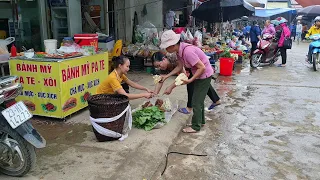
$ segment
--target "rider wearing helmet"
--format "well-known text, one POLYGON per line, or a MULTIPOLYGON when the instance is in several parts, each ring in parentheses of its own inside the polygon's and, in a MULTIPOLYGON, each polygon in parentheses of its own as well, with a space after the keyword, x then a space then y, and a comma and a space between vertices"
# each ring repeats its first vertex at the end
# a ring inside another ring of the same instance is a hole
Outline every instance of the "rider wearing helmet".
MULTIPOLYGON (((311 27, 306 35, 306 38, 309 38, 311 35, 320 34, 320 16, 317 16, 314 20, 314 25, 311 27)), ((308 62, 311 63, 312 63, 312 57, 311 59, 313 46, 310 44, 309 48, 308 57, 308 62)))

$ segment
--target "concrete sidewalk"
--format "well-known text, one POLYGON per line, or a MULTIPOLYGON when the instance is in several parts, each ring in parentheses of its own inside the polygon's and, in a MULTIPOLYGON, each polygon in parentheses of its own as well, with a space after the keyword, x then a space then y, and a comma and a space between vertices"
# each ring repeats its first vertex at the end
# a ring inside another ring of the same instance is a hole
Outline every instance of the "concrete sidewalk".
MULTIPOLYGON (((75 179, 79 180, 112 179, 121 179, 125 180, 130 179, 150 179, 156 170, 164 159, 169 147, 187 122, 189 115, 183 115, 177 112, 169 123, 160 129, 156 129, 148 132, 134 128, 129 134, 128 138, 122 142, 118 141, 110 142, 97 142, 89 121, 89 113, 86 109, 63 122, 45 118, 37 118, 33 120, 33 124, 47 140, 47 147, 37 151, 37 165, 34 170, 22 179, 69 180, 75 179)), ((151 89, 154 87, 152 76, 141 73, 131 73, 129 76, 130 79, 151 89)), ((173 100, 186 100, 187 96, 185 85, 175 89, 173 93, 169 97, 173 100)), ((145 99, 130 101, 133 109, 146 100, 145 99)), ((15 179, 0 174, 0 179, 15 179)), ((174 80, 174 79, 169 79, 163 89, 174 80)), ((137 90, 130 89, 130 93, 137 93, 137 90)), ((185 106, 186 102, 181 104, 185 106)))

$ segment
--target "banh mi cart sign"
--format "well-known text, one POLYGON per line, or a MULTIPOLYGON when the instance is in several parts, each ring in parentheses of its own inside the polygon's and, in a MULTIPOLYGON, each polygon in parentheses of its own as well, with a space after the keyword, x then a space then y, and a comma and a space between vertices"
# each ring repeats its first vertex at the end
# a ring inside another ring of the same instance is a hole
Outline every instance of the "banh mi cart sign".
POLYGON ((86 107, 87 105, 87 100, 90 94, 95 94, 97 86, 108 76, 108 54, 104 53, 91 56, 87 56, 54 62, 46 62, 39 60, 27 60, 13 59, 9 61, 11 75, 15 75, 19 77, 18 80, 23 86, 23 90, 21 94, 17 99, 19 101, 24 101, 30 111, 35 115, 59 118, 63 118, 86 107))

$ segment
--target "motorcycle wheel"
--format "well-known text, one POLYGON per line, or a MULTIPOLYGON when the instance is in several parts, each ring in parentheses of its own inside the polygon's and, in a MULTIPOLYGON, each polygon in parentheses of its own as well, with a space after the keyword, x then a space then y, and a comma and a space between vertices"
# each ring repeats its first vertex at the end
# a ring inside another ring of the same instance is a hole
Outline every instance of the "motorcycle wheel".
POLYGON ((252 68, 256 68, 259 67, 261 60, 262 54, 256 54, 252 55, 252 56, 250 60, 250 64, 252 68))
POLYGON ((20 177, 23 176, 29 172, 34 166, 36 161, 36 156, 34 147, 25 140, 13 129, 6 123, 2 121, 0 128, 0 143, 5 146, 11 148, 9 149, 13 152, 12 155, 12 160, 10 165, 8 164, 1 164, 0 162, 0 172, 7 175, 12 176, 20 177))
POLYGON ((314 71, 317 71, 319 62, 319 54, 317 53, 318 54, 313 54, 312 57, 313 67, 314 71))

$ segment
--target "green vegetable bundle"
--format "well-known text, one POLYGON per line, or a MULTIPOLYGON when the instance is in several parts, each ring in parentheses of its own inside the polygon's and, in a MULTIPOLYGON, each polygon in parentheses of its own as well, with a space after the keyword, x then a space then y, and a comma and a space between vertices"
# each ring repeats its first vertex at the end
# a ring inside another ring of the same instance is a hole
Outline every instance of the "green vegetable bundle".
POLYGON ((220 55, 220 57, 229 58, 233 57, 231 56, 230 49, 224 49, 224 50, 220 55))
POLYGON ((152 130, 158 122, 161 122, 165 123, 165 119, 164 112, 160 111, 160 109, 156 106, 151 106, 153 107, 148 107, 137 111, 132 114, 133 120, 133 125, 138 128, 141 129, 148 131, 152 130))

